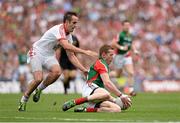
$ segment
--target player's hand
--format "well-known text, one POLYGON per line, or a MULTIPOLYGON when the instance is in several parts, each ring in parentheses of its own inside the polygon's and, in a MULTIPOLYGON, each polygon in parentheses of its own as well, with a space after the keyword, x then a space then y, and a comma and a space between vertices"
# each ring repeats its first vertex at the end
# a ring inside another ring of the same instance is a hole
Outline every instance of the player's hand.
POLYGON ((91 57, 96 57, 97 59, 98 55, 97 53, 90 50, 87 50, 86 53, 86 55, 93 56, 91 57))
POLYGON ((136 61, 140 60, 141 56, 140 52, 136 50, 132 52, 134 53, 133 57, 135 58, 132 58, 136 61))
POLYGON ((128 50, 128 45, 124 45, 126 46, 121 46, 120 50, 124 50, 124 51, 128 50))
POLYGON ((136 55, 140 55, 140 52, 137 50, 135 50, 134 53, 136 55))
POLYGON ((86 78, 87 78, 88 72, 89 71, 84 71, 83 73, 85 77, 86 78))
POLYGON ((120 97, 125 107, 130 107, 131 105, 131 103, 129 99, 128 100, 128 95, 124 95, 124 94, 121 96, 120 97))

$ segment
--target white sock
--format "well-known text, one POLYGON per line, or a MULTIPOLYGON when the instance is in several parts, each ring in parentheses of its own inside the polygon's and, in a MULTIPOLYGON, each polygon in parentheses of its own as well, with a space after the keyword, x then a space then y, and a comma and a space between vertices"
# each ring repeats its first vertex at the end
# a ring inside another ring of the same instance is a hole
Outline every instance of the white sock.
POLYGON ((42 83, 41 82, 37 89, 42 91, 43 90, 47 87, 42 83))
POLYGON ((27 102, 29 98, 29 97, 23 95, 21 99, 21 102, 27 102))

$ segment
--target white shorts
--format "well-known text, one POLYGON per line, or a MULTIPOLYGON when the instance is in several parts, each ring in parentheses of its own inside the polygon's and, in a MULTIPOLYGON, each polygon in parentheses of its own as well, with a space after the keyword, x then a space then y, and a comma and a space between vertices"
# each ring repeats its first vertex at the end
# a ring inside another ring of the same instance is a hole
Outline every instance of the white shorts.
POLYGON ((59 64, 54 53, 54 55, 48 55, 47 53, 47 56, 43 55, 34 48, 32 49, 28 52, 28 57, 27 62, 30 63, 32 71, 32 72, 37 71, 42 71, 42 67, 44 67, 48 69, 48 70, 54 65, 59 65, 59 64))
POLYGON ((113 62, 116 68, 120 69, 123 68, 124 65, 128 64, 132 64, 132 57, 130 56, 118 55, 117 54, 114 58, 113 62))
POLYGON ((26 64, 22 65, 21 64, 18 68, 18 73, 21 74, 29 74, 30 73, 30 69, 28 65, 26 64))
MULTIPOLYGON (((90 84, 90 85, 86 83, 86 84, 83 85, 82 94, 83 97, 86 97, 92 94, 93 94, 94 91, 98 88, 100 87, 98 86, 94 83, 90 84)), ((93 102, 89 102, 84 105, 87 107, 91 107, 92 108, 96 107, 97 103, 93 102)))
POLYGON ((86 84, 83 85, 82 94, 83 97, 86 97, 92 94, 95 89, 99 88, 100 87, 95 84, 96 83, 91 83, 90 85, 86 83, 86 84))

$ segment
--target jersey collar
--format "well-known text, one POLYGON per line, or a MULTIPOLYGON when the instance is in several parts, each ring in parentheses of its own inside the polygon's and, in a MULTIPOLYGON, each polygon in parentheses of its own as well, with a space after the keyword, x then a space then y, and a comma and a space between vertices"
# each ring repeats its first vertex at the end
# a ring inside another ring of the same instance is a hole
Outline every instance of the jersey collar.
POLYGON ((65 24, 63 24, 63 27, 66 35, 68 35, 71 33, 67 32, 66 26, 65 28, 65 24))

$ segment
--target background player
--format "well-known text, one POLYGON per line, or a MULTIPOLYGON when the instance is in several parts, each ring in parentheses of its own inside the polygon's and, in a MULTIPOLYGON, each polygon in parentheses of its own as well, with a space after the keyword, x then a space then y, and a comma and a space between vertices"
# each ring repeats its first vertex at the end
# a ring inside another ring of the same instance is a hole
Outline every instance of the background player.
POLYGON ((20 83, 20 88, 21 92, 25 92, 25 91, 27 87, 27 80, 28 76, 30 73, 30 69, 27 63, 27 50, 26 46, 24 46, 20 48, 19 47, 18 56, 19 65, 18 70, 18 79, 20 83))
MULTIPOLYGON (((70 86, 70 81, 75 79, 77 73, 76 69, 77 70, 75 66, 72 64, 71 59, 68 58, 70 57, 68 57, 66 52, 69 52, 67 51, 63 48, 61 47, 60 49, 56 50, 57 54, 57 58, 58 58, 60 65, 63 70, 63 73, 64 77, 62 81, 63 81, 64 89, 64 94, 67 94, 67 90, 70 86)), ((79 47, 79 41, 75 35, 72 35, 72 41, 74 41, 69 43, 72 43, 74 46, 79 47)))
POLYGON ((20 104, 18 108, 19 111, 25 111, 26 109, 26 104, 32 92, 36 89, 36 93, 33 97, 33 101, 35 102, 39 101, 41 92, 44 89, 49 85, 53 83, 58 79, 62 72, 58 62, 56 58, 55 53, 54 47, 58 44, 59 44, 64 48, 67 50, 71 51, 73 51, 69 53, 69 57, 71 57, 74 62, 75 64, 76 62, 76 67, 78 68, 85 73, 87 73, 87 69, 83 67, 74 54, 74 52, 77 52, 85 54, 90 56, 94 56, 98 55, 95 52, 83 50, 74 46, 67 41, 72 41, 72 37, 71 34, 74 30, 76 27, 77 22, 78 24, 78 17, 76 13, 72 12, 68 12, 64 14, 63 24, 56 25, 51 28, 47 31, 44 34, 41 38, 41 39, 34 43, 28 54, 33 74, 34 80, 32 80, 24 94, 21 99, 20 104), (45 66, 49 71, 49 72, 47 76, 43 81, 43 75, 42 66, 45 66))
POLYGON ((136 94, 134 90, 134 71, 131 53, 132 50, 134 52, 132 53, 138 54, 138 52, 134 46, 132 44, 132 37, 129 31, 130 27, 131 26, 129 21, 125 20, 127 21, 122 22, 123 29, 122 32, 120 32, 119 36, 118 41, 113 41, 112 46, 117 49, 117 54, 114 59, 114 64, 116 69, 117 77, 119 77, 122 73, 123 68, 127 73, 128 77, 127 75, 128 86, 124 88, 124 92, 131 95, 131 96, 135 96, 136 94))
MULTIPOLYGON (((122 94, 111 81, 109 77, 109 65, 111 62, 113 58, 113 52, 114 52, 111 46, 107 45, 104 45, 100 48, 99 53, 99 58, 90 68, 89 73, 88 71, 87 83, 84 85, 82 95, 84 96, 81 98, 75 99, 64 103, 63 107, 62 107, 64 111, 65 111, 77 105, 88 102, 88 103, 87 107, 83 108, 78 108, 74 110, 77 112, 84 112, 82 111, 89 112, 120 112, 121 110, 121 108, 116 104, 115 103, 115 98, 111 96, 109 92, 106 90, 108 90, 117 96, 121 97, 123 95, 122 94)), ((128 106, 130 105, 128 100, 124 97, 121 98, 126 106, 128 106)))

